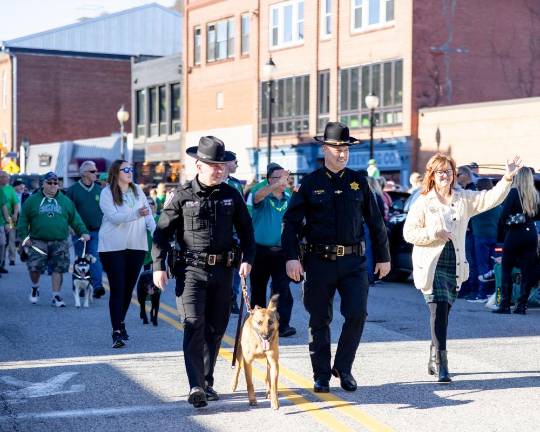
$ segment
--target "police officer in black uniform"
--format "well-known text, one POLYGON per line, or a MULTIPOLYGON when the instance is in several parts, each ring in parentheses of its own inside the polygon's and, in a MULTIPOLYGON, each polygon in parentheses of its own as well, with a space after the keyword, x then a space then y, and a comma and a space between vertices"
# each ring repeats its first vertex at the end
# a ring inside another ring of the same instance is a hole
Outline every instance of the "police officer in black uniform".
POLYGON ((226 151, 222 141, 212 136, 200 138, 198 146, 188 148, 186 153, 196 159, 197 176, 177 189, 172 199, 164 205, 153 239, 153 247, 154 283, 163 290, 167 283, 166 262, 167 255, 170 251, 170 242, 174 234, 180 248, 179 257, 175 264, 177 307, 184 324, 183 350, 190 389, 188 402, 197 408, 207 406, 207 400, 218 400, 219 396, 212 387, 214 382, 213 372, 222 338, 226 330, 230 314, 233 270, 243 254, 239 272, 241 276, 247 277, 250 272, 255 252, 255 243, 252 223, 246 206, 240 194, 232 187, 223 182, 225 163, 233 159, 235 155, 226 151), (233 226, 238 234, 241 252, 235 248, 233 241, 233 226))
POLYGON ((329 382, 331 375, 338 377, 342 388, 347 391, 355 391, 358 385, 351 373, 352 366, 363 330, 367 312, 368 282, 366 266, 363 224, 367 222, 373 241, 373 250, 376 264, 375 271, 381 278, 388 274, 390 267, 390 257, 386 229, 375 200, 364 177, 358 173, 346 167, 349 155, 349 146, 358 140, 349 136, 349 130, 343 123, 331 122, 325 127, 324 137, 314 137, 323 143, 324 166, 304 178, 298 191, 293 194, 284 218, 282 241, 287 261, 286 266, 288 276, 296 281, 300 281, 305 268, 304 304, 309 314, 309 347, 314 377, 314 392, 329 392, 329 382), (333 301, 337 289, 341 298, 340 310, 345 319, 339 340, 333 367, 331 367, 331 341, 329 325, 332 321, 333 301), (303 252, 303 267, 300 261, 300 241, 305 238, 303 252))

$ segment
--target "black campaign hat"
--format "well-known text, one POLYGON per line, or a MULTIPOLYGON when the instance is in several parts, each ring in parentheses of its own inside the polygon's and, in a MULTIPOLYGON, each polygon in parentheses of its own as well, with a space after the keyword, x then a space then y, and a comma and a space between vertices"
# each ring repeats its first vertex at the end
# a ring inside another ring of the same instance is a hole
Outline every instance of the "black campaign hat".
POLYGON ((197 159, 207 163, 223 163, 235 160, 236 158, 233 153, 225 150, 225 145, 220 139, 213 136, 205 136, 200 138, 198 146, 191 147, 186 150, 186 154, 197 159))
POLYGON ((327 145, 338 146, 347 145, 347 146, 358 142, 359 140, 349 135, 349 128, 345 124, 338 122, 330 122, 325 126, 324 136, 318 136, 314 137, 314 139, 327 145))

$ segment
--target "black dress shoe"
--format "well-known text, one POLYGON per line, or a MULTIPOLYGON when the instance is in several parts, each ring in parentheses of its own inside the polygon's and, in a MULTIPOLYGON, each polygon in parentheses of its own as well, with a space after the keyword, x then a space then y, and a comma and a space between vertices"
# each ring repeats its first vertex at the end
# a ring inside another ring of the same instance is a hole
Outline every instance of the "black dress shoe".
POLYGON ((219 394, 211 387, 213 386, 207 386, 205 390, 206 398, 209 401, 215 401, 219 400, 219 394))
POLYGON ((354 378, 350 373, 342 372, 341 372, 334 367, 332 370, 332 375, 339 378, 341 387, 346 391, 352 392, 357 390, 357 384, 354 378))
POLYGON ((104 295, 105 295, 105 289, 102 287, 98 287, 94 289, 93 297, 97 299, 98 299, 104 295))
POLYGON ((491 313, 500 314, 510 314, 511 312, 510 307, 508 306, 500 306, 496 309, 491 311, 493 312, 491 313))
POLYGON ((314 383, 314 392, 317 393, 329 393, 329 380, 317 379, 314 383))
POLYGON ((527 306, 522 304, 518 304, 516 308, 514 309, 513 313, 516 314, 525 315, 527 310, 527 306))
POLYGON ((288 326, 287 327, 281 328, 280 328, 279 332, 279 336, 282 337, 288 337, 292 336, 296 334, 296 330, 294 327, 288 326))
POLYGON ((191 389, 188 399, 188 403, 192 404, 195 408, 201 408, 207 406, 207 400, 205 392, 201 387, 195 387, 191 389))

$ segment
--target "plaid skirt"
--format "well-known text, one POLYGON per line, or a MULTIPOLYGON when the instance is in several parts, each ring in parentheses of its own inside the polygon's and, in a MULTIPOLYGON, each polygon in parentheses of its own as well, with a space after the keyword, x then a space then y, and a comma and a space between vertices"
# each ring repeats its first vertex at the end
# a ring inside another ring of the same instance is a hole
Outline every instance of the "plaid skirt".
POLYGON ((457 297, 456 276, 456 259, 454 247, 452 241, 448 241, 445 246, 438 260, 435 272, 432 293, 424 295, 426 303, 437 302, 446 302, 452 305, 457 297))

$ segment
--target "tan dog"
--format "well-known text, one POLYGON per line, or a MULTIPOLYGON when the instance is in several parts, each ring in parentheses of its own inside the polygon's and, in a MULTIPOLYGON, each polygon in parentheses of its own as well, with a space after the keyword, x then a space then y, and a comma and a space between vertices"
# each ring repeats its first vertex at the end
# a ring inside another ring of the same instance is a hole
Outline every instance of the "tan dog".
POLYGON ((273 295, 269 301, 267 308, 261 308, 257 306, 252 310, 250 315, 246 320, 243 325, 238 349, 236 359, 238 363, 235 375, 232 382, 232 392, 236 390, 241 367, 244 366, 249 401, 249 405, 253 406, 257 405, 256 397, 253 384, 252 375, 253 361, 257 358, 266 358, 267 362, 267 372, 265 382, 267 391, 265 397, 270 398, 272 409, 279 410, 278 389, 279 359, 279 317, 277 311, 276 312, 278 295, 273 295))

